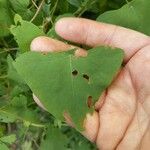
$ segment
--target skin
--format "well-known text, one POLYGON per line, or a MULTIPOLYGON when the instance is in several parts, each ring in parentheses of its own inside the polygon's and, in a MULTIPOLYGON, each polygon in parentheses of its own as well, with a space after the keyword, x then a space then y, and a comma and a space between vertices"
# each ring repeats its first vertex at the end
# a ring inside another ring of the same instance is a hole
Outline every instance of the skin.
MULTIPOLYGON (((63 38, 69 41, 86 45, 92 47, 103 45, 114 47, 117 47, 123 49, 125 54, 124 59, 124 66, 112 83, 99 99, 95 106, 95 111, 92 115, 88 114, 87 115, 84 122, 85 130, 82 134, 86 137, 93 142, 96 142, 98 148, 102 150, 149 150, 150 146, 150 81, 150 37, 141 33, 132 30, 117 26, 108 24, 100 23, 93 21, 85 19, 73 18, 63 18, 58 21, 55 28, 57 33, 63 38)), ((32 51, 47 51, 45 52, 63 51, 68 50, 73 45, 68 45, 62 42, 54 40, 50 38, 46 37, 38 37, 32 41, 31 46, 32 51)), ((79 48, 76 53, 77 56, 86 56, 87 52, 79 48)), ((69 117, 66 114, 65 118, 69 125, 73 126, 73 125, 69 117)), ((35 101, 42 107, 45 108, 35 96, 34 97, 35 101)))

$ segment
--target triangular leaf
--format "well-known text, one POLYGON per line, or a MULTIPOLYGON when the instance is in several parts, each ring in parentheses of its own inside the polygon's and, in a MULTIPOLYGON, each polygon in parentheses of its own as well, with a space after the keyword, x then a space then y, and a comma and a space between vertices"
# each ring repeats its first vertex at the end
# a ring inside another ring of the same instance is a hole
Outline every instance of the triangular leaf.
POLYGON ((72 54, 67 52, 55 53, 51 53, 44 55, 40 53, 34 52, 29 52, 24 54, 18 58, 14 64, 15 68, 29 86, 34 93, 41 101, 47 110, 54 115, 54 116, 62 121, 64 113, 69 113, 69 114, 78 128, 78 129, 83 127, 83 121, 86 115, 86 113, 94 111, 93 105, 98 99, 100 95, 107 87, 111 82, 114 76, 117 72, 120 67, 123 58, 123 54, 122 50, 118 49, 114 49, 103 47, 98 47, 88 51, 88 57, 77 57, 72 54))

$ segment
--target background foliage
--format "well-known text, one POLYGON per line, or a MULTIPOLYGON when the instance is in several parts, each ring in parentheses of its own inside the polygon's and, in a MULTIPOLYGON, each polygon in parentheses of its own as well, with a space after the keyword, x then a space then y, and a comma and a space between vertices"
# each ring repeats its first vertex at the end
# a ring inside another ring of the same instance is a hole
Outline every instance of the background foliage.
POLYGON ((107 22, 124 26, 140 31, 149 35, 150 31, 149 27, 150 23, 149 18, 148 20, 150 1, 148 0, 133 0, 133 4, 126 0, 0 0, 0 149, 3 150, 13 149, 22 150, 32 150, 36 149, 46 150, 50 149, 73 150, 89 150, 96 149, 95 145, 88 141, 73 129, 68 127, 65 123, 55 119, 52 115, 40 109, 33 100, 31 90, 18 75, 13 67, 12 63, 15 58, 22 53, 29 50, 29 46, 32 39, 40 35, 46 35, 57 39, 61 39, 55 34, 54 26, 57 19, 63 16, 72 16, 88 18, 90 19, 107 22), (117 10, 124 5, 123 9, 117 10), (108 11, 114 9, 117 11, 108 11), (132 10, 135 10, 133 14, 132 10))

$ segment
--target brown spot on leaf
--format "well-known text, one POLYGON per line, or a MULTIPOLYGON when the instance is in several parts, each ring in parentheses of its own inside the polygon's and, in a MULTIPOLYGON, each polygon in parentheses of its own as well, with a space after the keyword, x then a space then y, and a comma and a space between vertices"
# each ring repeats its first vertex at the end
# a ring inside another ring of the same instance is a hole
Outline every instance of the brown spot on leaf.
POLYGON ((91 108, 93 104, 92 97, 93 96, 88 96, 87 103, 88 107, 91 108))

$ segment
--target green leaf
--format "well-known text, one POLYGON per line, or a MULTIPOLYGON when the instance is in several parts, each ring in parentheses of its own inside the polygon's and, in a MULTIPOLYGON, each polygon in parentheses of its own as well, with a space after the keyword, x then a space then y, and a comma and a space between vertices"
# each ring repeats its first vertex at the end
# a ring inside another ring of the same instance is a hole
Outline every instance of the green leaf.
POLYGON ((22 53, 30 50, 30 45, 32 40, 37 37, 45 34, 43 33, 42 29, 40 29, 35 25, 27 21, 23 21, 22 19, 22 21, 17 24, 19 25, 13 26, 12 26, 10 30, 11 30, 11 32, 14 36, 22 53))
POLYGON ((66 0, 72 5, 78 7, 80 6, 83 0, 66 0))
POLYGON ((6 36, 9 35, 9 27, 12 23, 13 22, 12 15, 9 8, 8 1, 6 0, 0 0, 0 37, 6 36))
POLYGON ((146 34, 149 35, 150 35, 150 21, 149 17, 150 11, 150 1, 148 0, 134 0, 130 2, 129 2, 121 8, 120 9, 106 12, 98 17, 97 20, 98 21, 109 23, 122 26, 128 28, 133 29, 146 34))
POLYGON ((31 0, 9 0, 9 1, 11 4, 13 8, 16 12, 22 12, 26 10, 29 5, 30 1, 31 0))
POLYGON ((35 12, 34 12, 30 9, 28 7, 30 3, 30 0, 9 0, 10 3, 13 11, 18 14, 25 20, 30 20, 33 16, 35 12))
POLYGON ((17 96, 12 99, 11 103, 7 105, 0 108, 0 122, 11 123, 11 122, 15 122, 17 120, 25 122, 29 122, 29 124, 37 126, 39 125, 40 127, 40 125, 43 126, 40 123, 40 122, 38 118, 38 114, 28 108, 27 107, 27 98, 23 95, 19 95, 21 96, 17 96))
POLYGON ((9 150, 9 149, 6 144, 5 144, 1 142, 0 143, 0 149, 3 150, 9 150))
POLYGON ((46 138, 42 143, 40 149, 41 150, 64 150, 68 149, 66 147, 68 141, 67 137, 63 134, 62 133, 60 130, 61 129, 55 128, 52 126, 51 125, 48 129, 48 131, 46 133, 46 138))
POLYGON ((57 119, 63 120, 63 115, 67 112, 71 117, 79 129, 83 128, 83 121, 85 117, 86 113, 91 112, 94 110, 93 106, 89 108, 87 104, 93 101, 93 105, 97 101, 100 95, 104 90, 111 82, 114 76, 117 72, 120 67, 123 58, 123 54, 122 50, 118 49, 114 49, 103 47, 98 47, 88 51, 88 57, 80 57, 78 58, 73 55, 73 51, 69 52, 53 53, 49 53, 48 55, 44 55, 36 52, 29 52, 24 54, 18 58, 14 64, 15 68, 32 90, 34 93, 41 101, 47 110, 54 115, 57 119))
POLYGON ((10 55, 7 57, 8 69, 7 73, 8 71, 7 75, 8 73, 8 78, 11 80, 20 84, 22 83, 23 85, 24 82, 18 74, 13 65, 12 64, 13 60, 11 56, 10 55))
POLYGON ((16 140, 16 135, 15 134, 11 134, 11 135, 4 136, 0 138, 0 149, 3 150, 9 150, 9 147, 8 149, 7 144, 13 144, 16 140))
POLYGON ((12 135, 5 136, 0 138, 0 141, 4 143, 11 144, 13 144, 16 140, 16 135, 14 134, 10 134, 12 135))

